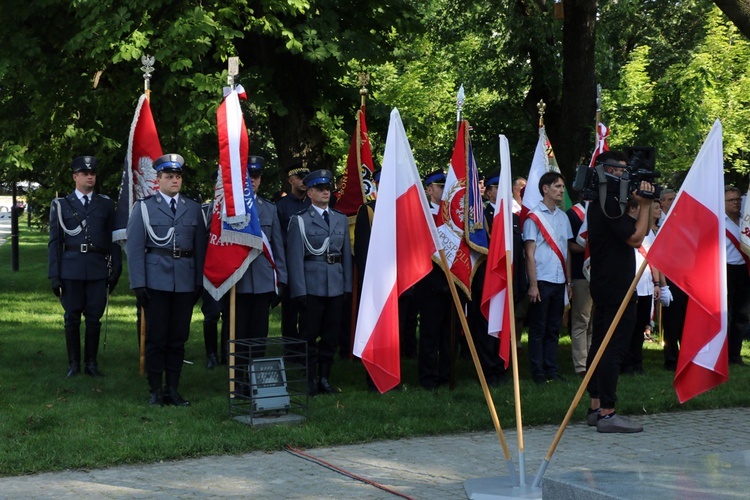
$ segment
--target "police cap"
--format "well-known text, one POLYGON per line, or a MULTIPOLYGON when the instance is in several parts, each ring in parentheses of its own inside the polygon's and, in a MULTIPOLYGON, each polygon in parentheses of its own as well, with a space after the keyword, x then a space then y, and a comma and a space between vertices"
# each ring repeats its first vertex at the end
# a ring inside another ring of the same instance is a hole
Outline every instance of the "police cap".
POLYGON ((71 164, 71 168, 73 173, 82 172, 87 172, 96 173, 97 159, 93 156, 81 156, 74 159, 71 164))
POLYGON ((310 170, 306 167, 300 162, 297 162, 287 167, 287 176, 289 177, 297 175, 303 177, 310 173, 310 170))
POLYGON ((315 186, 326 185, 330 187, 333 185, 333 175, 331 171, 324 169, 320 169, 309 173, 303 180, 304 184, 309 188, 315 186))
POLYGON ((178 154, 166 154, 156 159, 153 165, 154 168, 157 173, 163 172, 170 173, 182 173, 183 166, 185 162, 182 156, 178 154))
POLYGON ((265 161, 263 157, 254 155, 250 155, 248 159, 247 169, 250 174, 262 174, 265 161))
POLYGON ((424 185, 427 186, 434 183, 437 184, 445 184, 446 176, 443 170, 437 170, 428 174, 424 178, 424 185))

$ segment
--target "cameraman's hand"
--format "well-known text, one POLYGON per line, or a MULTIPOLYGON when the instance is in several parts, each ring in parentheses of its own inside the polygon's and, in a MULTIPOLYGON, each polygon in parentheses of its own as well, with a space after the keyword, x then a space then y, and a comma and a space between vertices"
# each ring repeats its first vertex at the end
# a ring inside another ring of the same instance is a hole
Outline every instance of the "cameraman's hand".
POLYGON ((637 201, 642 205, 651 205, 653 200, 653 196, 655 191, 653 185, 646 181, 642 181, 638 190, 635 190, 632 194, 633 198, 637 201), (637 193, 639 192, 651 192, 651 197, 645 197, 637 193))

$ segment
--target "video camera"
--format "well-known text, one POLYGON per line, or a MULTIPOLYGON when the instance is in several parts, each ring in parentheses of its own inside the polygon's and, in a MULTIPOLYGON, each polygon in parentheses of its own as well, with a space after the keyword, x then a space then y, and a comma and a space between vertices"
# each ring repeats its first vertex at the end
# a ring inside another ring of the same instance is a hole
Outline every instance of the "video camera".
POLYGON ((655 147, 629 147, 624 150, 627 161, 625 166, 616 161, 599 163, 593 169, 583 164, 577 167, 573 188, 580 193, 582 200, 593 201, 608 196, 613 196, 623 203, 630 199, 634 191, 640 196, 647 198, 655 198, 659 196, 661 188, 654 182, 661 174, 655 170, 655 147), (604 171, 605 166, 624 168, 624 172, 619 177, 604 171), (642 181, 650 182, 654 188, 653 192, 645 192, 640 190, 640 185, 642 181))

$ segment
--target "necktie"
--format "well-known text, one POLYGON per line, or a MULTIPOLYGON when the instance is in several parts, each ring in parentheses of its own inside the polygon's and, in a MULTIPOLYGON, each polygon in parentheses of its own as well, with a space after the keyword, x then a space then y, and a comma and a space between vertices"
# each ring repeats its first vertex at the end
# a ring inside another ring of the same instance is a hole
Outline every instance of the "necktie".
POLYGON ((174 215, 176 215, 176 202, 174 198, 170 200, 170 207, 173 214, 174 215))
POLYGON ((324 210, 323 213, 323 217, 327 225, 329 225, 329 215, 327 210, 324 210))
POLYGON ((89 200, 88 195, 84 195, 83 200, 83 205, 85 209, 88 209, 89 204, 89 200))

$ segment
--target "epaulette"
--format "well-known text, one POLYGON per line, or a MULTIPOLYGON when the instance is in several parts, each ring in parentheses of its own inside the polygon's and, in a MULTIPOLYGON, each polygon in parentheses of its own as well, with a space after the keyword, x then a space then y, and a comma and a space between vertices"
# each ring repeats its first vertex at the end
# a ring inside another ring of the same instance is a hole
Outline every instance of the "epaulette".
POLYGON ((109 200, 110 198, 110 197, 104 194, 99 194, 97 193, 99 197, 109 200))
POLYGON ((338 210, 334 208, 332 208, 329 206, 328 210, 334 212, 338 213, 342 215, 344 215, 343 212, 341 212, 338 210))
POLYGON ((141 198, 138 200, 136 201, 145 201, 153 197, 154 196, 153 194, 148 196, 147 196, 143 198, 141 198))

